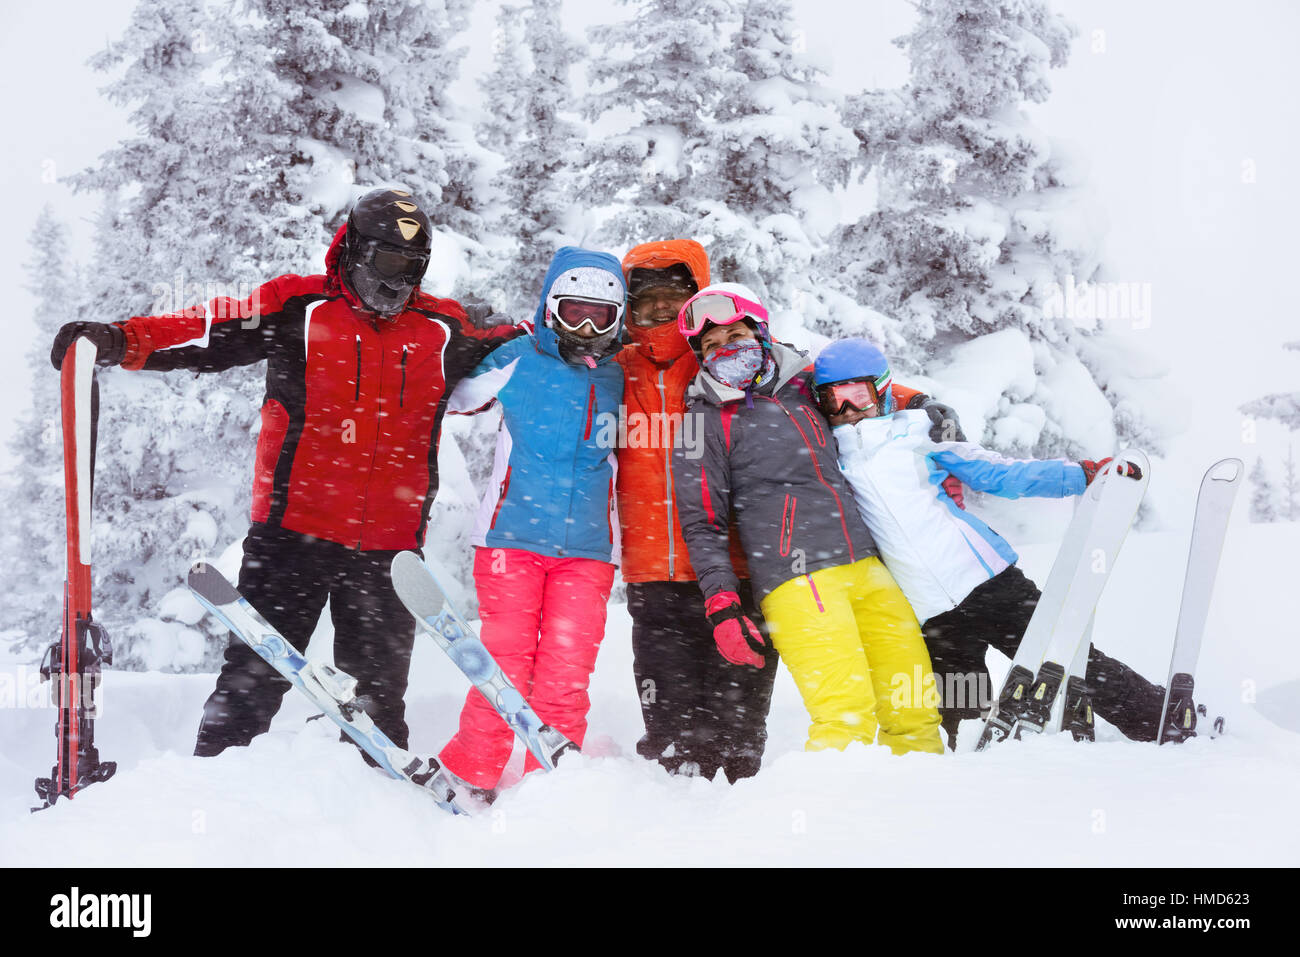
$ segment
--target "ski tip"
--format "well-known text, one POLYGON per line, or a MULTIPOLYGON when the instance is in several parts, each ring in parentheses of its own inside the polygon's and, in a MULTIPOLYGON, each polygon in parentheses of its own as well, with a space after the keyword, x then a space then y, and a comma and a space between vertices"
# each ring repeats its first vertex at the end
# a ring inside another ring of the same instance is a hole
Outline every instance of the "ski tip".
POLYGON ((394 588, 403 604, 418 618, 429 618, 438 614, 445 602, 440 586, 432 572, 420 557, 414 551, 405 551, 396 555, 392 561, 390 570, 394 588))
POLYGON ((211 564, 200 561, 191 566, 187 578, 187 582, 190 589, 214 604, 228 604, 238 600, 240 596, 236 588, 211 564))
POLYGON ((1235 458, 1227 458, 1217 462, 1208 469, 1205 476, 1206 480, 1221 482, 1232 484, 1239 482, 1244 474, 1244 465, 1241 459, 1235 458))
POLYGON ((1144 473, 1149 472, 1150 466, 1149 458, 1142 450, 1134 448, 1125 448, 1115 456, 1116 460, 1122 460, 1139 466, 1144 473))
POLYGON ((1148 458, 1140 449, 1126 448, 1113 456, 1111 461, 1100 471, 1095 480, 1090 483, 1083 493, 1094 501, 1100 501, 1104 490, 1108 485, 1112 485, 1111 480, 1121 463, 1128 463, 1137 467, 1140 472, 1135 482, 1125 481, 1124 485, 1132 492, 1136 493, 1139 502, 1144 494, 1151 477, 1151 466, 1148 458))

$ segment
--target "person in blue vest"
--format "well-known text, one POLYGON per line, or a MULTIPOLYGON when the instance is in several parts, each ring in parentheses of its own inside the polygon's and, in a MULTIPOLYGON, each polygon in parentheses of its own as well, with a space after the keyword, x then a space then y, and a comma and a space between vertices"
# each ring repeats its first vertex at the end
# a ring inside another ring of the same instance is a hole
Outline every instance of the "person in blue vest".
MULTIPOLYGON (((613 255, 566 246, 557 252, 547 271, 531 334, 512 340, 488 355, 456 389, 450 400, 452 410, 469 415, 500 403, 503 414, 492 479, 481 504, 473 535, 475 580, 480 606, 482 642, 542 720, 582 747, 589 704, 588 685, 605 627, 607 605, 618 557, 615 487, 618 408, 623 390, 623 372, 614 360, 620 348, 626 293, 621 264, 613 255)), ((471 688, 460 717, 459 729, 439 755, 445 767, 490 801, 512 750, 513 732, 478 690, 471 688)), ((530 752, 526 772, 541 767, 530 752)))

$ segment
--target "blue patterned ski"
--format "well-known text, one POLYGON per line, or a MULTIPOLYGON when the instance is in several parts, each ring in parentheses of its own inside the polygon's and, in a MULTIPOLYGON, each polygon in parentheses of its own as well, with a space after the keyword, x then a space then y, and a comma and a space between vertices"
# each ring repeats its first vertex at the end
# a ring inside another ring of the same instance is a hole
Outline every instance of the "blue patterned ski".
POLYGON ((332 666, 309 661, 269 624, 222 574, 210 565, 200 562, 191 567, 188 577, 189 587, 201 604, 329 717, 391 776, 410 783, 432 797, 439 807, 453 814, 468 813, 456 803, 455 793, 439 763, 434 759, 419 758, 397 745, 380 730, 355 699, 356 679, 332 666))
POLYGON ((448 601, 446 592, 432 570, 413 552, 401 552, 393 558, 391 576, 396 593, 417 621, 485 697, 546 769, 554 769, 561 754, 578 748, 568 738, 542 721, 504 673, 470 626, 448 601))

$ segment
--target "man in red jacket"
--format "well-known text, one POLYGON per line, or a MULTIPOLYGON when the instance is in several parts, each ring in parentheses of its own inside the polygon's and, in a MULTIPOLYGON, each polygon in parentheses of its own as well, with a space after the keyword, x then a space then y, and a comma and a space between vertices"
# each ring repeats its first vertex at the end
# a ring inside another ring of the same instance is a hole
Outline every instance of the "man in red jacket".
MULTIPOLYGON (((248 301, 218 299, 174 315, 135 318, 117 324, 70 322, 56 336, 51 358, 56 369, 74 338, 87 335, 99 348, 99 363, 132 369, 213 372, 266 360, 267 383, 254 470, 251 520, 238 589, 294 646, 303 651, 328 600, 335 629, 334 663, 358 679, 357 693, 380 728, 401 747, 409 740, 403 707, 415 624, 393 591, 387 570, 395 552, 422 546, 437 485, 437 452, 441 421, 450 391, 491 349, 520 333, 515 327, 475 328, 457 302, 425 295, 418 288, 431 256, 430 223, 417 200, 406 191, 379 188, 359 199, 327 252, 325 275, 278 277, 260 287, 248 301)), ((289 684, 264 664, 248 646, 233 638, 198 732, 195 755, 212 756, 231 746, 245 745, 268 727, 289 684)))

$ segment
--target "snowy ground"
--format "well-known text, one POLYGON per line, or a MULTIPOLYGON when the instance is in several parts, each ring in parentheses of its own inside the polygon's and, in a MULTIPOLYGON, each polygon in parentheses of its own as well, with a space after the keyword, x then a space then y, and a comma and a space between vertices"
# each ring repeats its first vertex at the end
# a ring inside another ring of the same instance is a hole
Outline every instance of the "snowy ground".
MULTIPOLYGON (((531 775, 476 819, 451 819, 414 791, 367 768, 324 720, 304 724, 309 708, 292 693, 269 734, 212 760, 188 756, 202 703, 212 677, 110 672, 98 731, 102 755, 120 763, 116 777, 51 810, 31 816, 32 778, 48 772, 53 754, 52 710, 23 706, 23 666, 7 664, 3 673, 12 692, 0 714, 0 863, 7 865, 243 865, 869 865, 1293 865, 1300 856, 1300 824, 1293 810, 1300 779, 1300 628, 1288 608, 1300 524, 1237 525, 1230 532, 1198 678, 1199 697, 1228 719, 1228 736, 1166 748, 1126 741, 1103 723, 1092 747, 1055 737, 1006 745, 989 753, 895 758, 882 748, 855 747, 846 752, 803 753, 806 716, 786 672, 777 679, 765 765, 759 777, 736 784, 672 777, 634 754, 641 724, 631 676, 628 619, 623 605, 610 605, 610 626, 594 678, 589 754, 565 760, 557 773, 531 775), (1046 858, 1030 861, 1012 833, 1031 834, 1046 858), (1027 807, 1013 803, 1036 790, 1039 799, 1027 807)), ((1098 614, 1097 644, 1163 682, 1184 562, 1186 531, 1132 535, 1098 614)), ((415 751, 432 752, 449 737, 467 684, 430 641, 418 642, 408 710, 415 751)), ((1052 545, 1023 546, 1025 570, 1041 583, 1053 557, 1052 545)), ((508 776, 518 776, 518 752, 508 776)))

